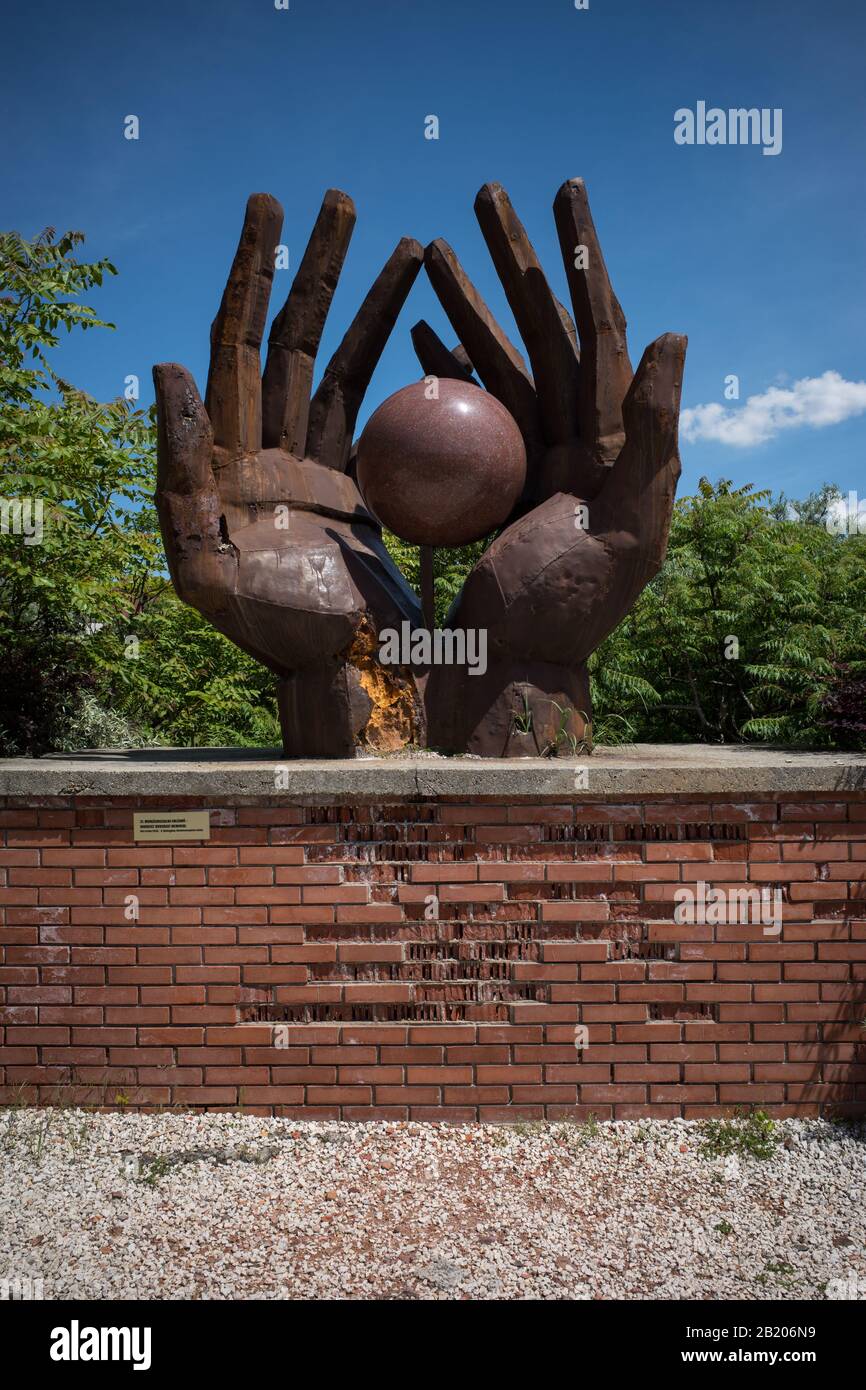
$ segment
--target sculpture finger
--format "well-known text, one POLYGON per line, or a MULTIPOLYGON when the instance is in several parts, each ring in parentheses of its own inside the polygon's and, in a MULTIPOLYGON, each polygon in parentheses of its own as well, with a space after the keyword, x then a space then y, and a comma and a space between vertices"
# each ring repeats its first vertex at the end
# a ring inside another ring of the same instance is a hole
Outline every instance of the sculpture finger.
POLYGON ((297 456, 304 456, 315 360, 324 326, 348 248, 356 218, 354 203, 347 194, 332 188, 326 192, 314 227, 285 304, 273 321, 262 383, 262 442, 264 447, 280 447, 297 456))
POLYGON ((205 400, 214 433, 216 447, 233 455, 258 450, 261 445, 261 375, 260 346, 266 320, 270 290, 274 272, 274 258, 282 224, 283 212, 279 203, 268 194, 254 194, 249 198, 240 239, 219 309, 211 329, 211 356, 205 400))
POLYGON ((647 346, 623 405, 626 440, 598 502, 590 508, 591 530, 607 531, 613 548, 620 552, 627 583, 622 580, 628 604, 661 565, 666 548, 680 466, 678 450, 678 422, 687 337, 669 332, 647 346))
POLYGON ((484 237, 530 359, 545 441, 549 445, 564 444, 574 439, 578 432, 578 390, 579 368, 574 329, 566 312, 553 295, 529 238, 512 205, 507 193, 498 183, 483 185, 476 198, 474 207, 484 237))
POLYGON ((523 435, 529 460, 533 461, 541 454, 543 443, 536 392, 522 357, 506 336, 462 268, 450 245, 439 238, 426 248, 425 262, 431 283, 451 323, 483 384, 511 412, 523 435))
POLYGON ((474 368, 468 353, 463 344, 458 343, 452 350, 452 354, 457 362, 470 376, 474 375, 474 368))
POLYGON ((422 368, 426 375, 460 380, 471 384, 474 380, 471 367, 465 365, 457 356, 455 351, 449 350, 436 333, 425 321, 421 319, 410 331, 412 343, 422 368))
POLYGON ((554 213, 580 341, 580 384, 579 405, 581 438, 603 464, 611 465, 623 444, 622 404, 632 376, 626 341, 626 320, 611 285, 596 233, 583 179, 572 179, 563 184, 554 200, 554 213))
POLYGON ((423 250, 417 241, 404 237, 397 246, 369 292, 327 368, 311 403, 306 445, 306 456, 341 471, 345 471, 358 412, 371 377, 423 260, 423 250))
POLYGON ((223 532, 220 503, 212 470, 213 434, 211 424, 189 371, 176 363, 163 363, 153 367, 157 412, 157 466, 156 501, 171 578, 181 598, 208 612, 219 607, 219 593, 228 584, 228 571, 235 565, 234 551, 223 532))

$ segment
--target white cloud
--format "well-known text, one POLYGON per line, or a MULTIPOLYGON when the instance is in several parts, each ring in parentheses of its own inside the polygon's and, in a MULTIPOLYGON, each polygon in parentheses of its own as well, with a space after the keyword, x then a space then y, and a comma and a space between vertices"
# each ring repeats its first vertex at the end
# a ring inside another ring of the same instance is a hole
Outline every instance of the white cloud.
POLYGON ((681 436, 687 443, 710 440, 738 448, 744 448, 767 442, 783 430, 805 426, 820 428, 838 423, 866 411, 866 382, 849 382, 836 371, 827 371, 819 377, 800 379, 790 388, 770 387, 764 393, 750 397, 740 407, 726 407, 719 403, 706 404, 682 411, 680 425, 681 436))

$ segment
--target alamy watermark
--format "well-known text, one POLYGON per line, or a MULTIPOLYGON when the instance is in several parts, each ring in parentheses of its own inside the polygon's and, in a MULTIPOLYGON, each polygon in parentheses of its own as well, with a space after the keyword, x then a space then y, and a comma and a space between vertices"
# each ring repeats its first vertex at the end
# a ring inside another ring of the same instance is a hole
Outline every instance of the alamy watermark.
POLYGON ((443 665, 467 665, 469 674, 482 675, 487 671, 487 629, 437 629, 414 628, 408 620, 402 623, 399 631, 394 628, 384 628, 379 635, 379 660, 383 665, 418 666, 443 665))
POLYGON ((704 100, 698 100, 694 111, 689 108, 678 108, 674 114, 674 142, 680 145, 761 145, 763 156, 775 156, 782 152, 782 108, 729 108, 708 107, 704 100))
POLYGON ((0 1279, 0 1302, 11 1301, 44 1301, 44 1282, 42 1277, 22 1276, 8 1276, 0 1279))
POLYGON ((0 535, 12 534, 18 536, 23 536, 25 545, 41 544, 43 537, 44 500, 40 498, 0 498, 0 535))
POLYGON ((846 1269, 844 1278, 835 1278, 828 1281, 825 1290, 827 1299, 835 1301, 839 1300, 860 1301, 866 1300, 866 1279, 850 1268, 846 1269))
POLYGON ((148 1370, 151 1365, 152 1328, 148 1327, 130 1326, 113 1327, 99 1326, 83 1326, 74 1318, 69 1325, 52 1328, 49 1354, 52 1361, 75 1361, 130 1362, 134 1371, 148 1370))
POLYGON ((712 887, 702 880, 698 880, 693 887, 681 886, 674 891, 675 908, 674 921, 678 924, 722 925, 727 924, 761 924, 765 935, 779 935, 782 927, 782 893, 780 888, 734 887, 726 889, 712 887))
POLYGON ((849 491, 845 500, 840 497, 829 505, 825 520, 825 527, 828 532, 835 535, 866 535, 866 500, 859 499, 856 491, 849 491))

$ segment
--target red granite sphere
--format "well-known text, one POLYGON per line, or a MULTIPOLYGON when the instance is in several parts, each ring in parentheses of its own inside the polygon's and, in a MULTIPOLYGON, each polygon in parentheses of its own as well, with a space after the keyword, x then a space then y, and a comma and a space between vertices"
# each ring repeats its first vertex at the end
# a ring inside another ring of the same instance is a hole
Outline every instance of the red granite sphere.
POLYGON ((497 399, 474 385, 442 377, 438 381, 438 398, 430 399, 433 385, 420 380, 388 397, 371 416, 361 436, 357 453, 357 481, 367 506, 388 529, 412 544, 454 547, 485 537, 506 520, 523 489, 526 472, 526 456, 522 436, 512 416, 497 399))

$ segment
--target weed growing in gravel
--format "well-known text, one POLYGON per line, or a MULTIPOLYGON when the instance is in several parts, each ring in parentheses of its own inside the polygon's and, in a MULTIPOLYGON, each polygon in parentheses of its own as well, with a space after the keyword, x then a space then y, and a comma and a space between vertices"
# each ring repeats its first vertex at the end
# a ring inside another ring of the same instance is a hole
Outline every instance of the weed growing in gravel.
POLYGON ((19 1115, 26 1102, 21 1099, 23 1087, 19 1086, 16 1090, 12 1102, 3 1110, 3 1123, 0 1129, 0 1152, 11 1153, 17 1146, 20 1135, 19 1115))
POLYGON ((723 1219, 712 1228, 723 1236, 729 1236, 733 1231, 735 1227, 725 1219, 723 1219))
POLYGON ((68 1147, 74 1158, 84 1150, 90 1138, 94 1116, 100 1110, 115 1108, 123 1113, 137 1098, 124 1089, 114 1089, 112 1079, 106 1074, 94 1082, 82 1080, 74 1068, 69 1068, 45 1098, 40 1097, 40 1089, 23 1082, 16 1088, 9 1104, 0 1108, 0 1153, 23 1153, 36 1164, 41 1164, 47 1155, 50 1142, 54 1149, 68 1147))
POLYGON ((840 1114, 832 1116, 832 1128, 844 1135, 848 1136, 853 1140, 860 1142, 866 1141, 866 1123, 858 1116, 840 1114))
POLYGON ((787 1291, 792 1291, 799 1282, 794 1266, 785 1260, 776 1262, 767 1262, 763 1272, 755 1277, 757 1283, 766 1286, 772 1282, 777 1284, 787 1291))
POLYGON ((699 1151, 703 1156, 713 1158, 734 1155, 765 1159, 773 1156, 779 1143, 778 1126, 763 1110, 755 1110, 747 1114, 741 1109, 737 1109, 732 1119, 704 1121, 700 1127, 702 1142, 699 1151))
POLYGON ((522 1121, 517 1121, 513 1127, 513 1132, 520 1137, 527 1137, 539 1134, 544 1132, 545 1126, 542 1121, 534 1121, 530 1122, 522 1121))
POLYGON ((161 1178, 168 1172, 171 1165, 168 1156, 156 1156, 152 1158, 142 1158, 138 1170, 138 1182, 156 1189, 161 1178))
POLYGON ((558 1137, 559 1141, 567 1144, 583 1147, 601 1135, 601 1127, 595 1115, 591 1112, 586 1121, 581 1123, 572 1120, 562 1122, 554 1132, 558 1137))
POLYGON ((578 1130, 582 1143, 588 1143, 600 1136, 601 1132, 601 1126, 595 1114, 591 1111, 586 1120, 582 1125, 578 1126, 578 1130))
MULTIPOLYGON (((65 1068, 63 1078, 57 1082, 47 1096, 43 1097, 39 1088, 25 1082, 18 1085, 8 1106, 0 1107, 0 1113, 7 1117, 6 1131, 10 1128, 9 1113, 26 1110, 37 1110, 41 1113, 80 1111, 91 1113, 100 1110, 115 1108, 122 1112, 135 1103, 138 1093, 134 1087, 132 1096, 125 1088, 130 1080, 128 1076, 122 1076, 122 1089, 112 1089, 113 1081, 106 1073, 97 1081, 83 1080, 75 1068, 65 1068)), ((49 1129, 53 1122, 46 1119, 49 1129)))
POLYGON ((11 1104, 0 1109, 0 1153, 23 1152, 38 1165, 42 1163, 52 1135, 61 1144, 67 1144, 75 1156, 82 1150, 89 1136, 91 1114, 75 1106, 71 1083, 61 1083, 56 1087, 51 1103, 36 1106, 34 1094, 25 1082, 16 1088, 11 1104))

